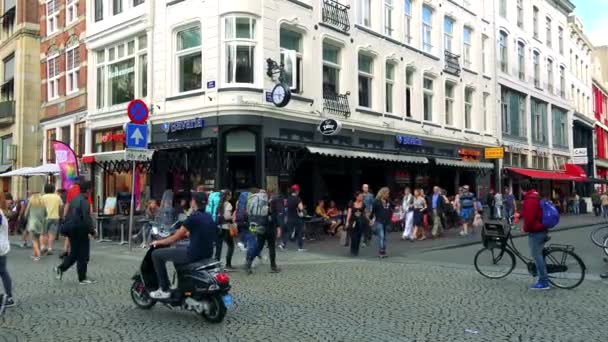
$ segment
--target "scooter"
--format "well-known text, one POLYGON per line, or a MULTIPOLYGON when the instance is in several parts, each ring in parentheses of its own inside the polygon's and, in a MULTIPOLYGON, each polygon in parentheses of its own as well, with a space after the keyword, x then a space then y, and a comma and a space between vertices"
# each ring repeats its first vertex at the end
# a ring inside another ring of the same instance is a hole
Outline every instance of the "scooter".
POLYGON ((229 292, 231 288, 228 274, 222 272, 221 263, 210 259, 184 265, 176 265, 176 271, 173 278, 173 286, 177 277, 177 287, 171 290, 171 297, 165 300, 158 300, 150 297, 150 293, 158 288, 158 279, 152 261, 151 255, 156 248, 150 246, 143 260, 139 271, 132 277, 133 283, 130 290, 131 297, 136 306, 141 309, 150 309, 158 302, 163 304, 172 309, 179 308, 195 312, 211 323, 219 323, 223 321, 228 309, 233 305, 233 297, 229 292))

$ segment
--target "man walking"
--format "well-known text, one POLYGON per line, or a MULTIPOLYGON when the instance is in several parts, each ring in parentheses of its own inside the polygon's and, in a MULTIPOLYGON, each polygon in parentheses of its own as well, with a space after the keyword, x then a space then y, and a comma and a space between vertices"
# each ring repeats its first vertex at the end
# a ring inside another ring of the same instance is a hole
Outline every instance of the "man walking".
MULTIPOLYGON (((366 209, 366 213, 369 219, 371 217, 371 213, 375 199, 374 194, 370 192, 369 185, 364 183, 362 187, 363 201, 366 209)), ((363 233, 363 247, 367 246, 370 242, 371 238, 371 226, 368 225, 365 229, 367 229, 363 233)))
POLYGON ((444 205, 444 200, 442 195, 441 190, 438 186, 433 186, 433 193, 431 197, 431 205, 432 211, 433 227, 431 232, 432 238, 436 238, 440 236, 443 232, 443 228, 441 218, 442 213, 443 215, 444 205))
POLYGON ((516 207, 515 204, 515 198, 509 187, 505 187, 504 191, 503 202, 504 218, 508 220, 511 219, 515 212, 516 207))
MULTIPOLYGON (((276 236, 277 227, 276 223, 278 220, 276 211, 278 204, 278 199, 273 198, 268 204, 268 194, 262 189, 251 199, 250 208, 248 209, 250 222, 255 225, 257 241, 256 248, 252 252, 247 254, 246 269, 248 274, 252 274, 252 263, 256 256, 260 256, 263 249, 266 243, 268 244, 270 264, 272 273, 277 273, 281 271, 276 264, 276 236), (272 219, 269 220, 269 215, 272 215, 272 219)), ((282 202, 282 198, 279 200, 282 202)))
POLYGON ((70 241, 70 247, 69 254, 63 260, 62 264, 55 268, 58 280, 62 280, 62 276, 75 262, 77 265, 78 278, 81 285, 93 284, 95 282, 87 277, 87 266, 90 254, 90 240, 89 235, 94 235, 95 231, 93 227, 93 222, 91 217, 89 204, 87 199, 90 186, 89 182, 83 182, 80 185, 80 194, 71 200, 69 204, 69 212, 66 216, 66 220, 65 224, 68 228, 70 241))
POLYGON ((531 255, 535 263, 538 276, 537 282, 528 288, 532 290, 543 290, 550 289, 546 267, 543 252, 544 246, 547 240, 547 231, 541 222, 542 214, 540 203, 541 198, 537 191, 532 187, 529 181, 525 180, 520 184, 524 193, 525 191, 523 202, 521 215, 524 221, 523 230, 528 233, 528 240, 531 255))
POLYGON ((286 248, 289 237, 293 232, 297 241, 298 247, 298 251, 301 252, 305 251, 303 247, 303 223, 302 219, 303 213, 303 204, 299 196, 300 190, 299 185, 295 184, 291 187, 291 194, 287 200, 287 231, 282 233, 282 249, 286 248))
POLYGON ((604 192, 601 197, 601 202, 603 214, 603 218, 605 219, 608 218, 608 193, 604 192))
POLYGON ((53 184, 45 184, 44 189, 45 194, 42 196, 42 200, 46 208, 47 217, 46 218, 46 226, 44 231, 45 235, 43 239, 42 253, 45 253, 49 255, 53 255, 53 246, 58 230, 60 215, 60 210, 63 205, 61 197, 56 193, 53 184))
POLYGON ((488 216, 491 221, 495 218, 495 197, 494 190, 492 189, 491 188, 486 196, 486 204, 488 207, 489 216, 488 216))
POLYGON ((502 220, 503 201, 503 197, 501 191, 497 191, 494 197, 495 209, 495 219, 502 220))
POLYGON ((601 198, 596 188, 591 195, 591 200, 593 208, 593 211, 596 217, 599 217, 601 212, 601 198))
POLYGON ((474 219, 475 213, 475 203, 477 200, 474 193, 470 192, 469 186, 464 184, 462 193, 459 197, 460 206, 459 204, 460 212, 460 216, 463 223, 463 229, 460 233, 461 236, 465 236, 469 234, 469 228, 472 224, 474 219))

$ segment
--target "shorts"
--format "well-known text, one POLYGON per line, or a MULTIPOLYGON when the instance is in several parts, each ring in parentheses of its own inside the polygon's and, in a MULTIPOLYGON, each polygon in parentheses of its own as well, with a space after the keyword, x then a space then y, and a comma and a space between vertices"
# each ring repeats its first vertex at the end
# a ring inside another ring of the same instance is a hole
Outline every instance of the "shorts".
POLYGON ((470 224, 473 222, 474 218, 474 212, 473 208, 466 208, 460 210, 460 217, 462 221, 463 224, 470 224))
POLYGON ((47 219, 45 228, 44 233, 48 233, 57 234, 59 225, 59 220, 57 219, 47 219))

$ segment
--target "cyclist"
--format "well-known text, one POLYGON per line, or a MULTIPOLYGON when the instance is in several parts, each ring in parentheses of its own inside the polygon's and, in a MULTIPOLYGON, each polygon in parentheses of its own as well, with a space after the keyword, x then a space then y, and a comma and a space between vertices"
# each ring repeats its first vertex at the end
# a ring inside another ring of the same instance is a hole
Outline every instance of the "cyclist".
POLYGON ((534 189, 528 180, 524 180, 520 185, 523 191, 525 192, 523 202, 521 216, 524 221, 522 230, 528 233, 528 237, 530 252, 535 263, 538 276, 537 282, 528 288, 532 290, 545 290, 550 289, 547 271, 543 255, 544 246, 547 240, 547 230, 541 222, 542 214, 540 203, 541 198, 537 191, 534 189))

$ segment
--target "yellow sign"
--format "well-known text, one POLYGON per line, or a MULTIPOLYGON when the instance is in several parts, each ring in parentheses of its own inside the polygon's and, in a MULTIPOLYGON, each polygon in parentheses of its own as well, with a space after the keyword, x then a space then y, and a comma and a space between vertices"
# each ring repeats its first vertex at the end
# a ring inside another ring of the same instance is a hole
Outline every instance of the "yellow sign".
POLYGON ((504 156, 504 148, 502 147, 493 147, 491 148, 485 148, 485 159, 502 159, 504 156))

